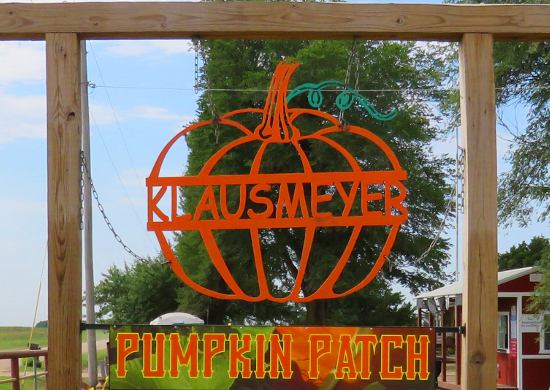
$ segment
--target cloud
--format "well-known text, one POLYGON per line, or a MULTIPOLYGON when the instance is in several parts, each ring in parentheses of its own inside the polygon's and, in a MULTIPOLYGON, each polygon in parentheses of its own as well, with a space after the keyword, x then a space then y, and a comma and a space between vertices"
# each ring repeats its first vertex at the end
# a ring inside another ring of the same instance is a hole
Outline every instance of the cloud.
POLYGON ((45 48, 44 43, 32 42, 0 42, 0 86, 18 82, 32 83, 45 81, 45 48))
MULTIPOLYGON (((126 187, 139 187, 140 190, 145 188, 145 179, 149 176, 151 169, 149 168, 137 168, 135 169, 126 169, 121 172, 121 179, 123 183, 126 187)), ((140 197, 140 202, 142 200, 140 197)))
POLYGON ((187 123, 193 120, 195 118, 190 115, 183 115, 178 113, 172 112, 162 107, 154 106, 137 106, 125 115, 129 117, 155 120, 168 121, 177 121, 183 123, 187 123))
POLYGON ((114 110, 110 107, 105 105, 96 104, 92 104, 90 108, 90 117, 93 124, 106 125, 116 123, 116 119, 121 122, 138 119, 143 119, 159 121, 177 121, 183 123, 188 123, 194 119, 194 117, 190 115, 184 115, 170 111, 164 107, 143 105, 136 106, 125 110, 114 110))
POLYGON ((3 93, 0 89, 0 143, 7 143, 19 138, 41 139, 46 137, 46 97, 33 95, 27 96, 16 96, 3 93))
POLYGON ((190 40, 144 40, 136 41, 120 41, 107 46, 106 50, 111 54, 124 57, 149 56, 168 55, 187 54, 193 54, 193 46, 190 40))
MULTIPOLYGON (((46 95, 36 95, 18 96, 6 93, 0 89, 0 144, 10 143, 17 139, 45 139, 47 134, 46 111, 46 95)), ((116 111, 116 115, 121 124, 128 120, 143 119, 162 121, 178 121, 178 123, 187 123, 194 119, 193 116, 174 113, 162 107, 150 106, 137 106, 123 111, 116 111)), ((111 108, 105 105, 92 104, 90 108, 90 119, 92 128, 98 125, 111 125, 116 123, 115 117, 111 108)))
MULTIPOLYGON (((96 104, 90 104, 90 121, 92 126, 97 125, 108 125, 116 123, 115 115, 110 107, 106 105, 96 104)), ((120 113, 116 111, 116 117, 120 120, 122 120, 120 113)))

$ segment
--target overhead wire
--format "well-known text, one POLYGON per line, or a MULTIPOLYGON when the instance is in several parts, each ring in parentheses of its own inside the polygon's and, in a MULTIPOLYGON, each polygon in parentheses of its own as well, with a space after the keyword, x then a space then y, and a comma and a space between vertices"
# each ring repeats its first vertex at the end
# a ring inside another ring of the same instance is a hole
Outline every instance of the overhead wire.
MULTIPOLYGON (((32 324, 28 341, 28 349, 31 349, 31 347, 35 329, 38 310, 40 299, 42 288, 42 284, 48 250, 48 241, 46 240, 44 251, 40 276, 37 294, 34 311, 32 324)), ((24 367, 23 377, 25 377, 27 369, 27 364, 25 364, 24 367)))
MULTIPOLYGON (((121 85, 89 83, 91 88, 120 89, 150 90, 167 91, 173 91, 192 92, 196 94, 197 88, 193 87, 180 87, 158 86, 121 85)), ((459 91, 459 87, 453 87, 451 88, 384 88, 374 89, 364 88, 355 90, 358 92, 365 92, 394 93, 398 92, 405 93, 422 93, 447 92, 447 93, 459 91)), ((203 88, 199 87, 198 90, 202 91, 221 92, 269 92, 269 90, 265 88, 203 88)), ((532 90, 543 90, 550 89, 550 84, 548 85, 544 85, 531 87, 532 90)), ((341 92, 341 89, 326 89, 325 92, 341 92)), ((504 89, 504 87, 495 87, 495 90, 499 91, 504 89)), ((291 92, 294 90, 290 89, 287 91, 291 92)))
MULTIPOLYGON (((90 109, 90 116, 94 125, 94 129, 99 133, 102 143, 122 187, 138 224, 143 222, 140 218, 128 190, 125 185, 113 159, 110 153, 104 138, 99 129, 90 109)), ((114 118, 116 127, 120 135, 122 142, 130 163, 131 169, 137 181, 141 181, 135 167, 136 165, 129 150, 128 144, 124 135, 120 122, 110 95, 106 87, 105 92, 110 109, 114 118)), ((103 84, 105 82, 104 77, 92 44, 90 41, 87 47, 89 47, 100 78, 103 84)), ((154 253, 154 246, 149 235, 146 235, 148 244, 150 248, 151 253, 154 253)), ((94 88, 95 84, 89 83, 90 88, 94 88)))
MULTIPOLYGON (((141 225, 141 221, 142 222, 139 218, 135 209, 132 205, 131 198, 128 190, 123 181, 118 169, 110 152, 107 146, 107 144, 99 127, 96 121, 92 111, 90 111, 90 117, 94 125, 93 128, 97 133, 102 144, 105 150, 106 155, 112 166, 116 176, 121 185, 127 199, 130 204, 136 218, 141 225)), ((146 235, 148 241, 150 246, 151 253, 154 253, 153 247, 149 235, 146 235)), ((92 177, 89 177, 90 182, 92 177)), ((109 227, 109 224, 106 225, 109 227)), ((98 199, 95 200, 98 201, 98 199)))

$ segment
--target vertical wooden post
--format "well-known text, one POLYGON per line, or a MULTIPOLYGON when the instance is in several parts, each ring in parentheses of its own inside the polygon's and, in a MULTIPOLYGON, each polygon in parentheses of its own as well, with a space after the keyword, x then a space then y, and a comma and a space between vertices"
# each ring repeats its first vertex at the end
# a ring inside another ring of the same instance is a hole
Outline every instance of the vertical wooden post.
MULTIPOLYGON (((442 372, 442 381, 445 382, 447 381, 447 333, 443 330, 442 337, 442 362, 441 366, 442 372)), ((446 309, 445 307, 443 311, 442 309, 441 320, 441 326, 444 327, 447 325, 445 321, 446 319, 445 312, 446 314, 446 309)))
POLYGON ((497 321, 497 199, 495 90, 493 64, 493 37, 489 34, 464 34, 460 46, 460 92, 462 140, 465 151, 465 206, 463 244, 464 284, 462 301, 463 305, 463 321, 466 328, 466 334, 463 338, 462 363, 462 385, 469 390, 487 390, 496 388, 496 343, 497 321))
POLYGON ((72 33, 46 33, 47 95, 47 137, 48 191, 48 370, 48 389, 63 390, 76 390, 81 388, 81 342, 80 329, 82 298, 80 207, 80 158, 81 136, 80 75, 80 49, 78 36, 72 33))
POLYGON ((11 378, 16 380, 12 384, 12 390, 20 390, 20 381, 19 362, 19 358, 17 357, 12 357, 10 363, 11 361, 11 378))
MULTIPOLYGON (((461 335, 457 333, 455 336, 455 362, 456 372, 455 383, 459 386, 461 383, 461 377, 462 353, 461 355, 462 342, 461 335)), ((455 299, 455 326, 457 327, 462 324, 461 308, 459 308, 456 302, 456 297, 455 299)))

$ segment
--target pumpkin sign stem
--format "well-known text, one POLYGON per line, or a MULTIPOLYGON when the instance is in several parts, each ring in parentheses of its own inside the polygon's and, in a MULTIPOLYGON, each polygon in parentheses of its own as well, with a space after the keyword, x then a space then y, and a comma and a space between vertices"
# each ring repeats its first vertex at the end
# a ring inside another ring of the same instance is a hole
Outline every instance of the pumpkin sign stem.
POLYGON ((292 75, 299 66, 299 64, 292 64, 280 62, 276 68, 270 86, 263 112, 263 117, 262 122, 255 130, 255 134, 259 135, 260 138, 274 142, 289 142, 300 135, 299 130, 292 125, 289 118, 287 100, 288 85, 292 75))

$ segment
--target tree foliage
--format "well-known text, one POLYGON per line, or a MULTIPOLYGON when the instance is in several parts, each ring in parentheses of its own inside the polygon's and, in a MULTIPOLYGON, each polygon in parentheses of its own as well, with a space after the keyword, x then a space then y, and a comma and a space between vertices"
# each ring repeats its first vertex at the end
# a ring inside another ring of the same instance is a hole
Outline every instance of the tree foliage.
MULTIPOLYGON (((413 92, 376 92, 367 96, 379 111, 387 111, 395 106, 400 110, 398 116, 389 123, 376 122, 357 106, 345 113, 344 121, 372 130, 392 147, 409 176, 407 181, 409 220, 399 233, 388 263, 374 282, 361 292, 341 300, 321 301, 306 304, 252 303, 209 299, 188 288, 182 289, 179 297, 181 306, 212 323, 298 323, 321 324, 328 321, 333 324, 388 324, 405 323, 411 320, 411 307, 403 304, 403 295, 392 292, 391 284, 400 284, 413 292, 436 287, 438 282, 445 279, 448 243, 443 238, 423 260, 417 260, 436 235, 447 203, 450 190, 446 180, 448 161, 432 154, 429 144, 437 135, 436 118, 431 105, 417 99, 413 92)), ((206 62, 202 75, 202 84, 216 91, 205 91, 199 101, 199 117, 203 120, 238 108, 263 107, 267 87, 276 64, 282 59, 292 57, 302 64, 293 78, 293 85, 330 79, 345 80, 351 43, 336 41, 216 41, 201 42, 206 62)), ((371 42, 356 44, 356 54, 360 64, 358 72, 353 71, 347 81, 363 89, 408 90, 433 88, 443 80, 442 64, 411 43, 371 42)), ((275 295, 286 295, 291 287, 298 267, 304 233, 302 229, 266 229, 261 235, 266 271, 275 295)), ((229 292, 210 260, 199 232, 181 232, 175 239, 176 255, 194 281, 217 291, 229 292)), ((216 242, 235 278, 243 290, 255 294, 257 288, 249 231, 215 231, 216 242)), ((314 291, 328 274, 349 238, 350 230, 346 228, 316 230, 312 257, 316 264, 308 269, 303 287, 305 294, 314 291)), ((364 229, 337 287, 342 290, 352 287, 372 266, 386 237, 385 228, 364 229)), ((207 160, 219 149, 239 136, 233 129, 222 126, 212 126, 189 134, 186 140, 190 152, 185 175, 196 175, 207 160)), ((226 156, 216 167, 215 174, 249 173, 256 146, 245 146, 226 156)), ((292 172, 302 168, 296 157, 276 145, 264 155, 261 172, 292 172)), ((338 139, 361 163, 364 169, 372 170, 383 166, 383 160, 376 156, 377 151, 342 133, 338 139)), ((303 145, 309 161, 319 172, 344 170, 342 163, 327 150, 313 144, 303 145)), ((184 213, 193 213, 201 195, 201 188, 183 187, 180 205, 184 213)), ((306 120, 300 123, 301 130, 312 132, 321 128, 319 123, 306 120)), ((243 118, 243 124, 254 130, 258 118, 243 118)), ((328 102, 322 109, 338 116, 340 112, 328 102)), ((303 97, 292 102, 296 106, 307 107, 307 100, 303 97)), ((229 207, 235 210, 236 200, 229 197, 229 207)))
POLYGON ((139 259, 130 265, 126 264, 121 268, 114 266, 110 267, 103 275, 103 280, 95 287, 96 303, 98 307, 98 318, 108 322, 117 324, 128 323, 140 324, 149 322, 160 315, 177 310, 177 294, 182 284, 173 273, 163 257, 139 259))
MULTIPOLYGON (((518 103, 527 106, 529 112, 525 129, 512 128, 503 123, 507 128, 512 141, 506 157, 511 166, 510 170, 502 174, 499 179, 499 220, 507 226, 516 222, 521 226, 527 227, 532 219, 536 218, 540 221, 547 221, 550 214, 550 90, 549 86, 550 80, 550 41, 534 42, 513 42, 496 42, 494 47, 495 79, 497 90, 497 103, 501 104, 518 103)), ((535 303, 540 308, 550 309, 550 260, 548 260, 548 250, 544 249, 540 255, 538 264, 546 279, 539 285, 535 303)), ((523 244, 511 251, 504 263, 499 262, 499 266, 508 267, 508 261, 526 265, 532 261, 536 261, 539 254, 536 249, 532 255, 523 257, 522 253, 529 253, 534 245, 540 245, 545 239, 536 237, 529 245, 523 244)), ((537 4, 550 4, 550 0, 459 0, 451 2, 468 3, 537 4)))
MULTIPOLYGON (((535 312, 544 313, 550 313, 550 247, 548 246, 541 252, 541 257, 538 263, 539 269, 542 274, 542 281, 537 286, 534 294, 530 301, 530 306, 529 308, 535 312)), ((550 328, 550 321, 545 324, 549 330, 550 328)))
POLYGON ((498 259, 500 271, 525 267, 540 265, 545 253, 550 250, 550 239, 541 236, 533 237, 530 243, 523 242, 516 246, 512 246, 507 252, 500 254, 498 259))
MULTIPOLYGON (((541 221, 546 220, 550 213, 550 88, 548 88, 550 81, 550 41, 534 42, 503 42, 495 42, 494 50, 495 72, 495 81, 497 88, 497 99, 499 104, 519 103, 527 106, 529 110, 526 129, 517 129, 507 125, 511 139, 511 145, 506 158, 511 165, 511 169, 500 176, 499 183, 499 216, 501 221, 507 225, 517 222, 522 226, 527 226, 533 217, 541 221)), ((462 3, 533 4, 550 4, 550 0, 467 0, 458 2, 462 3)))

